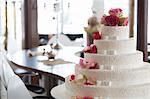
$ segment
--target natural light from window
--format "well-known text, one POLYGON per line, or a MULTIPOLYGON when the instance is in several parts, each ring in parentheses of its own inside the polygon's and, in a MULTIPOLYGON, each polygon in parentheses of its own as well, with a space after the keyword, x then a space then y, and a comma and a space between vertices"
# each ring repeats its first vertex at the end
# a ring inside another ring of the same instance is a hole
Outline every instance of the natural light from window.
MULTIPOLYGON (((87 21, 90 16, 92 16, 92 10, 93 0, 57 0, 38 0, 38 33, 41 34, 53 34, 57 33, 57 24, 58 26, 58 31, 59 33, 70 34, 81 34, 85 32, 83 27, 87 26, 87 21), (56 4, 59 3, 59 7, 58 11, 55 11, 54 9, 54 5, 56 4), (58 17, 57 19, 57 15, 58 13, 58 17), (58 24, 56 23, 58 22, 58 24), (57 20, 58 18, 58 21, 57 20)), ((104 14, 105 13, 107 14, 109 9, 114 8, 121 8, 126 16, 128 16, 129 8, 129 0, 122 0, 120 1, 116 0, 116 3, 115 0, 104 0, 104 14)))

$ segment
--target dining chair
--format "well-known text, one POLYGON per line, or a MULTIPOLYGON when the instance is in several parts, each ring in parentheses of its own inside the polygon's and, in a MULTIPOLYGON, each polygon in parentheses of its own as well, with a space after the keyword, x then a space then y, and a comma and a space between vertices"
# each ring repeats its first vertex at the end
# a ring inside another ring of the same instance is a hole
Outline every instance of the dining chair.
POLYGON ((0 60, 0 93, 1 91, 0 95, 0 99, 7 99, 7 89, 8 83, 10 78, 15 75, 13 71, 9 65, 4 59, 4 52, 0 52, 0 57, 1 55, 0 60))
POLYGON ((33 99, 29 92, 20 78, 16 75, 12 76, 9 80, 8 87, 8 96, 7 94, 8 98, 9 99, 33 99))
POLYGON ((0 52, 0 57, 1 55, 0 60, 0 93, 1 91, 0 95, 0 99, 32 99, 32 98, 27 89, 23 83, 20 79, 20 78, 15 75, 17 74, 15 74, 10 66, 10 65, 7 60, 5 54, 5 52, 0 52))
MULTIPOLYGON (((51 99, 49 97, 45 96, 39 96, 40 97, 42 98, 38 98, 38 96, 35 97, 32 98, 32 97, 29 91, 26 87, 22 80, 20 79, 18 75, 16 75, 10 65, 10 63, 7 58, 6 55, 6 53, 4 52, 0 52, 0 57, 1 55, 0 60, 0 99, 51 99)), ((36 87, 36 86, 33 88, 38 88, 40 87, 36 87)))

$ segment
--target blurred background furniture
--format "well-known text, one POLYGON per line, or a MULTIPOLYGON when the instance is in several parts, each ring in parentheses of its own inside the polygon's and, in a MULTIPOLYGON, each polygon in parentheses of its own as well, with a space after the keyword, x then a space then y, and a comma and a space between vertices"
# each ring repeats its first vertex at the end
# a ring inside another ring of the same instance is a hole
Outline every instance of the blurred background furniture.
MULTIPOLYGON (((41 60, 47 56, 43 57, 38 56, 30 57, 28 53, 29 50, 23 50, 19 51, 11 56, 12 57, 10 61, 11 63, 19 68, 29 71, 30 71, 43 75, 42 77, 42 79, 44 75, 48 80, 47 80, 44 86, 46 86, 46 88, 44 87, 47 94, 45 95, 48 95, 50 89, 58 84, 57 80, 65 81, 65 77, 66 77, 71 74, 74 73, 74 69, 75 63, 78 63, 80 58, 76 56, 75 57, 75 53, 80 51, 84 48, 82 47, 72 47, 70 46, 66 47, 61 48, 63 49, 58 50, 56 57, 63 60, 68 61, 67 63, 63 64, 59 63, 61 64, 52 65, 44 64, 38 60, 41 60), (69 68, 69 72, 68 70, 69 68)), ((50 51, 51 47, 48 45, 44 46, 38 46, 40 47, 29 49, 32 51, 43 52, 43 49, 45 49, 45 51, 50 51)))
POLYGON ((8 53, 7 55, 8 60, 7 58, 7 60, 10 65, 13 69, 15 74, 19 76, 22 80, 26 87, 30 92, 30 93, 34 99, 50 99, 50 97, 46 96, 46 90, 42 87, 39 85, 39 80, 41 75, 35 72, 30 71, 22 69, 16 67, 16 65, 15 65, 10 62, 11 60, 10 56, 11 57, 8 53))
POLYGON ((59 34, 58 37, 55 35, 52 37, 51 38, 48 42, 48 44, 50 44, 58 42, 62 44, 64 46, 77 46, 81 47, 85 44, 82 43, 84 42, 82 38, 78 39, 75 39, 73 42, 67 35, 63 34, 59 34))

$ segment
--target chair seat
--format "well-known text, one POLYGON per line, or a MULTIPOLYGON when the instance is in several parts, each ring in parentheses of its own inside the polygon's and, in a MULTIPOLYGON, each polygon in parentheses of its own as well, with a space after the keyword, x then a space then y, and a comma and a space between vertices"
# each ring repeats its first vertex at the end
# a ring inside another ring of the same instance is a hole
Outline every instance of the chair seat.
POLYGON ((35 93, 38 94, 43 94, 45 91, 45 89, 41 87, 36 85, 26 84, 25 85, 29 91, 30 89, 30 91, 35 93))
POLYGON ((32 99, 32 98, 25 86, 21 79, 16 75, 12 76, 9 80, 8 87, 8 97, 7 95, 8 99, 32 99))

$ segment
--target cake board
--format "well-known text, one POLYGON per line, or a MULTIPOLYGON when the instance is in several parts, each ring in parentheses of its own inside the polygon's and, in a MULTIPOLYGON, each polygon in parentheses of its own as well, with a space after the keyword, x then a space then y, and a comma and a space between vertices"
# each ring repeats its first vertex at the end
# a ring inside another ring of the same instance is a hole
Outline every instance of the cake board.
MULTIPOLYGON (((59 99, 71 99, 72 95, 71 97, 70 93, 66 90, 65 85, 66 84, 61 84, 63 85, 59 85, 55 87, 51 90, 51 94, 54 98, 59 99)), ((140 97, 136 96, 138 97, 121 97, 115 98, 117 97, 111 98, 100 98, 101 99, 149 99, 150 96, 146 96, 140 97)), ((95 98, 94 97, 94 99, 95 99, 95 98)), ((96 97, 96 99, 97 99, 97 98, 96 97)), ((98 98, 98 99, 99 99, 99 98, 98 98)))
POLYGON ((55 87, 51 90, 51 94, 54 98, 59 99, 71 99, 71 97, 67 91, 65 87, 65 84, 61 84, 63 85, 59 85, 55 87))

